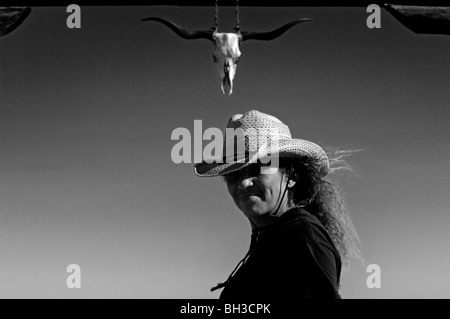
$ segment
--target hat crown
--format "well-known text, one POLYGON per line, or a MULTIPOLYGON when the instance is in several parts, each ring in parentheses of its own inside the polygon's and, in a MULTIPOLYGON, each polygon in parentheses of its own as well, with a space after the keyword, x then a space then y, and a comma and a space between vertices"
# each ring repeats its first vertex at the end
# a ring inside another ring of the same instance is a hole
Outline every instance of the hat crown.
POLYGON ((274 116, 267 114, 261 112, 256 110, 252 110, 242 114, 236 114, 232 116, 228 122, 227 127, 228 128, 238 129, 239 128, 246 132, 251 134, 258 138, 269 139, 292 139, 291 133, 287 125, 274 116))

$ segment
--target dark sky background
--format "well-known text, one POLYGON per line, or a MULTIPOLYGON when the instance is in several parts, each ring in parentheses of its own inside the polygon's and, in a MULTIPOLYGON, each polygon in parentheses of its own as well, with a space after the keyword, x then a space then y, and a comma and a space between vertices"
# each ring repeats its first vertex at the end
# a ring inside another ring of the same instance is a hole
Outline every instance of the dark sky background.
MULTIPOLYGON (((209 127, 224 128, 230 115, 255 109, 275 115, 289 126, 294 137, 307 139, 325 147, 362 150, 347 159, 355 172, 329 177, 340 186, 361 240, 365 264, 355 261, 350 272, 342 277, 343 298, 450 298, 449 215, 450 199, 450 36, 415 35, 382 10, 381 29, 367 29, 365 8, 240 8, 241 29, 266 31, 298 18, 309 17, 315 21, 299 25, 272 42, 243 42, 232 96, 223 96, 212 58, 213 45, 205 40, 185 41, 160 24, 139 22, 145 16, 162 16, 190 29, 208 29, 214 25, 214 8, 148 7, 82 7, 82 29, 68 29, 66 7, 36 8, 20 28, 0 40, 0 290, 0 298, 218 298, 219 292, 210 293, 209 288, 224 280, 249 248, 250 225, 232 201, 221 179, 200 179, 193 174, 192 164, 173 164, 171 132, 181 126, 193 131, 194 119, 203 120, 203 130, 209 127), (73 263, 81 265, 81 289, 66 288, 66 266, 73 263), (381 289, 369 289, 366 284, 368 264, 381 266, 381 289)), ((230 32, 234 26, 234 8, 220 8, 219 31, 230 32)))

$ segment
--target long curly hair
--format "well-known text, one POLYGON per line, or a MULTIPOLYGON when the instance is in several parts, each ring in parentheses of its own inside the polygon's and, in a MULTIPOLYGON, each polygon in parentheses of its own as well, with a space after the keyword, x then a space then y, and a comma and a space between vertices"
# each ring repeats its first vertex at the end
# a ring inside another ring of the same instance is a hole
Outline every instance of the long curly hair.
MULTIPOLYGON (((298 182, 287 192, 289 207, 301 207, 318 218, 331 237, 341 257, 344 272, 349 271, 352 258, 363 260, 359 247, 360 241, 356 230, 345 205, 338 186, 320 175, 319 169, 314 162, 309 158, 280 158, 280 169, 287 173, 292 169, 291 174, 291 179, 294 178, 298 182)), ((333 151, 327 153, 330 164, 330 173, 343 170, 352 170, 343 159, 355 151, 333 151)))

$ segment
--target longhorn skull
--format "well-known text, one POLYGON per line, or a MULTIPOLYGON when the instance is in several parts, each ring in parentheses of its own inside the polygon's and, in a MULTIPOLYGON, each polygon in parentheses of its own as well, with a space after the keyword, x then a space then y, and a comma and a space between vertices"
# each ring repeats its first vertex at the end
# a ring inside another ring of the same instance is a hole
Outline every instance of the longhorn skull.
POLYGON ((248 40, 272 40, 279 37, 292 27, 303 22, 312 21, 306 18, 292 21, 274 30, 266 32, 251 32, 223 33, 219 33, 214 29, 204 31, 200 30, 196 31, 189 31, 182 28, 174 23, 159 17, 149 17, 141 20, 144 21, 157 21, 167 26, 179 36, 185 39, 206 39, 212 41, 215 47, 213 55, 214 62, 218 64, 218 69, 221 82, 221 88, 223 93, 229 95, 232 93, 233 85, 233 81, 236 71, 237 63, 241 54, 239 47, 240 42, 248 40))

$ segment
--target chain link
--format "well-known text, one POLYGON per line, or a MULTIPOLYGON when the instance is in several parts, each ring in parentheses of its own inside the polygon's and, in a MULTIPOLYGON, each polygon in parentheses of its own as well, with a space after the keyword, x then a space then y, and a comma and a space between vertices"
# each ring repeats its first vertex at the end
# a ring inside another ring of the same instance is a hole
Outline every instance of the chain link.
MULTIPOLYGON (((235 10, 236 14, 236 24, 235 31, 238 33, 240 33, 240 29, 239 8, 239 0, 236 0, 236 6, 235 10)), ((215 0, 215 22, 214 31, 217 32, 218 30, 218 26, 219 14, 218 16, 219 11, 218 0, 215 0)))
POLYGON ((218 0, 215 0, 215 22, 214 31, 217 32, 218 30, 218 11, 219 9, 218 4, 218 0))
POLYGON ((236 24, 235 31, 238 33, 240 33, 240 27, 239 23, 240 25, 239 14, 239 0, 236 0, 236 24))

